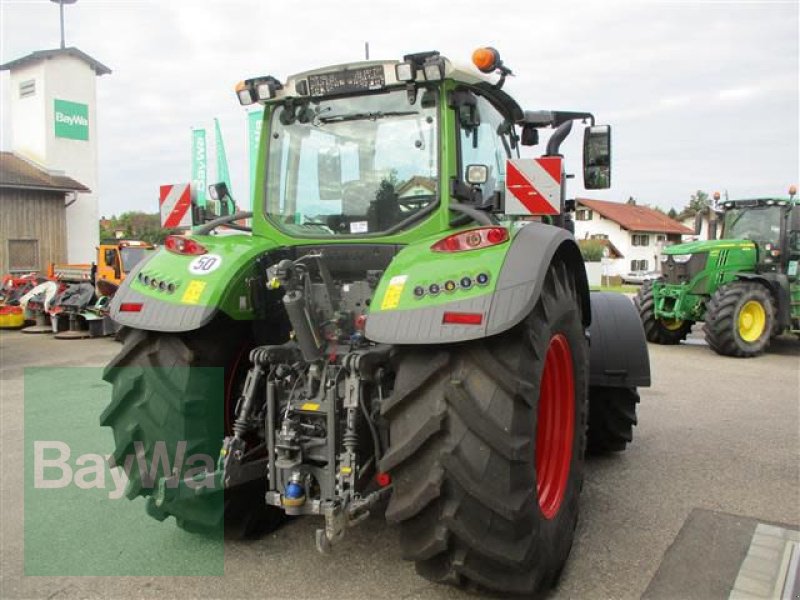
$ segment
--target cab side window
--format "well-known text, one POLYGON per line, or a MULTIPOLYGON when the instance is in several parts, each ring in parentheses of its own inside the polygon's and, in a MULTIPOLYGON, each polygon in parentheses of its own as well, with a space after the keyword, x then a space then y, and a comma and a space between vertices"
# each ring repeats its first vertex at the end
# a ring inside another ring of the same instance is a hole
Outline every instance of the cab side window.
POLYGON ((488 180, 482 187, 483 200, 487 200, 493 196, 496 191, 503 192, 505 188, 505 169, 506 159, 511 157, 511 148, 508 134, 504 133, 506 119, 489 101, 478 95, 477 100, 477 111, 480 121, 480 126, 469 128, 461 127, 460 137, 461 179, 466 181, 466 169, 468 165, 479 164, 487 166, 488 170, 488 180))

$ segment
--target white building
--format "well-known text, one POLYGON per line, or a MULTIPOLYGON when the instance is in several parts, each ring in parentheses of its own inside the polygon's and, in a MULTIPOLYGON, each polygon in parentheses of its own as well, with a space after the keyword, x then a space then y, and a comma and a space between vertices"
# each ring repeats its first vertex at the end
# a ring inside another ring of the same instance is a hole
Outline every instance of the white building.
POLYGON ((99 192, 98 169, 98 136, 96 106, 96 77, 111 73, 110 69, 75 47, 34 52, 0 66, 0 71, 9 71, 11 96, 8 117, 11 121, 12 149, 14 154, 34 163, 47 172, 63 174, 80 182, 91 191, 82 194, 66 208, 67 261, 73 263, 89 263, 95 260, 95 248, 98 243, 98 204, 99 192))
POLYGON ((620 256, 616 258, 609 258, 604 261, 604 276, 618 276, 636 270, 654 271, 659 269, 661 250, 665 245, 681 242, 681 236, 693 234, 693 230, 670 218, 666 215, 648 207, 624 203, 578 198, 576 202, 575 221, 575 236, 577 240, 588 239, 596 239, 609 240, 620 256))
MULTIPOLYGON (((687 216, 679 215, 678 220, 692 232, 685 236, 683 241, 710 240, 709 234, 711 218, 711 209, 708 208, 703 210, 699 235, 695 235, 696 215, 687 216)), ((716 227, 716 235, 715 239, 721 234, 722 216, 718 214, 715 215, 716 227)))

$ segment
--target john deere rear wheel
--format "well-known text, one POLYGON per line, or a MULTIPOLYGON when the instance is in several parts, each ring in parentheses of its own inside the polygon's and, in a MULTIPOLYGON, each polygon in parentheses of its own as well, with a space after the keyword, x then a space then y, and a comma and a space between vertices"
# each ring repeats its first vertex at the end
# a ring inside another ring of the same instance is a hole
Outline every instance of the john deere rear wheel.
POLYGON ((673 345, 678 344, 688 336, 694 322, 689 320, 669 319, 663 319, 655 317, 655 301, 653 293, 653 283, 648 281, 643 284, 636 296, 635 303, 640 315, 644 328, 646 339, 650 342, 665 345, 673 345))
MULTIPOLYGON (((130 329, 121 329, 122 349, 105 369, 104 378, 113 385, 112 401, 101 416, 101 425, 112 427, 116 446, 113 457, 120 466, 128 456, 135 456, 137 443, 145 449, 146 465, 152 465, 155 444, 163 442, 172 463, 174 450, 178 442, 187 442, 185 456, 204 454, 213 458, 218 456, 225 427, 226 411, 221 398, 215 398, 208 388, 216 381, 204 367, 221 367, 225 369, 224 392, 227 399, 237 392, 237 382, 246 370, 247 346, 242 344, 248 334, 229 321, 184 334, 172 334, 130 329)), ((145 485, 135 464, 126 493, 130 500, 140 495, 147 497, 147 513, 159 520, 174 516, 179 527, 194 532, 208 532, 220 527, 223 516, 226 536, 236 538, 253 537, 277 527, 283 519, 283 512, 264 504, 265 481, 257 481, 224 491, 224 500, 211 500, 207 495, 196 498, 172 500, 160 506, 154 501, 155 486, 145 485)), ((159 470, 157 477, 169 476, 159 470)))
POLYGON ((393 475, 394 489, 386 514, 388 520, 399 524, 403 557, 416 562, 417 572, 432 581, 483 588, 496 592, 530 594, 555 583, 570 552, 577 520, 585 446, 588 349, 574 280, 561 262, 550 267, 539 300, 531 314, 513 330, 489 339, 437 348, 410 348, 400 359, 394 393, 381 410, 389 422, 391 445, 380 467, 393 475))
POLYGON ((707 306, 704 330, 706 342, 718 354, 736 357, 752 357, 763 353, 767 347, 774 327, 775 311, 771 294, 767 288, 757 282, 737 281, 719 288, 712 296, 707 306))

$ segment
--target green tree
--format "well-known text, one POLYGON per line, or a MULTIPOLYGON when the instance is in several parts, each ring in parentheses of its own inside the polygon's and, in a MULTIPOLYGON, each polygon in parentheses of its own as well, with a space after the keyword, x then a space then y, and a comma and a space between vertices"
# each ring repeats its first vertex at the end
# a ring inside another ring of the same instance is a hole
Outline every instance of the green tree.
POLYGON ((672 219, 676 219, 678 217, 678 213, 674 208, 670 208, 668 212, 667 211, 667 216, 672 219))
POLYGON ((582 240, 579 240, 579 245, 581 253, 585 262, 600 262, 605 252, 605 246, 601 240, 589 239, 582 240))
POLYGON ((146 213, 135 211, 130 211, 103 221, 100 228, 100 239, 116 239, 116 231, 122 231, 122 239, 139 240, 162 245, 166 236, 176 232, 176 230, 162 228, 159 213, 146 213))
POLYGON ((693 216, 702 211, 711 205, 711 199, 708 193, 698 189, 694 194, 691 195, 689 202, 682 212, 683 216, 693 216))

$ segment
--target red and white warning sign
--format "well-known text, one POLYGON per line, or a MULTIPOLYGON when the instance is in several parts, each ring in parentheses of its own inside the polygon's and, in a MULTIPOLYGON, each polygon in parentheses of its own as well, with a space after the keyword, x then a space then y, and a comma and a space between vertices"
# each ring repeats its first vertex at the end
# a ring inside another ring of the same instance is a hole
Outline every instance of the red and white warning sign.
POLYGON ((181 184, 164 185, 160 186, 160 191, 159 202, 162 228, 170 228, 191 227, 191 188, 189 183, 181 184))
POLYGON ((562 170, 562 157, 542 157, 542 158, 508 159, 506 165, 506 176, 505 213, 511 215, 559 215, 560 209, 562 170))

